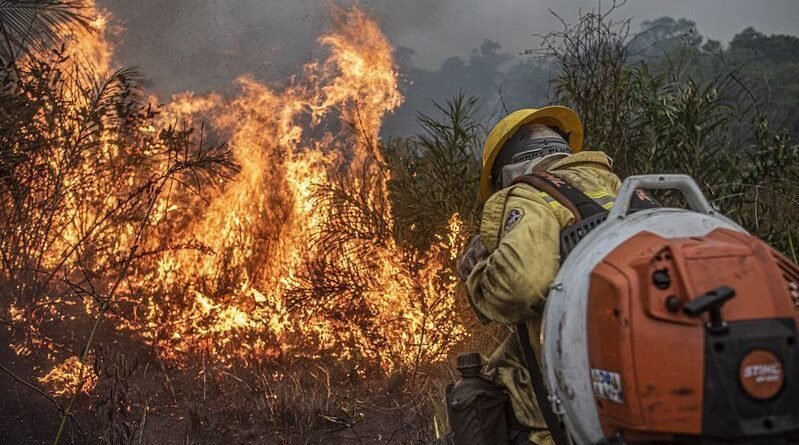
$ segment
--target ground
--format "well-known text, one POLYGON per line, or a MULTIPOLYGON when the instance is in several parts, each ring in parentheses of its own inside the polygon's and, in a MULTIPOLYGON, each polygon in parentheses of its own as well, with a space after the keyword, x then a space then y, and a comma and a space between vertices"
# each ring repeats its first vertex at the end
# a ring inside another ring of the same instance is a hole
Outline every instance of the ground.
MULTIPOLYGON (((182 368, 164 363, 149 350, 130 342, 95 363, 99 382, 91 394, 79 396, 75 406, 75 425, 69 425, 63 443, 188 444, 422 444, 432 440, 432 408, 434 400, 441 397, 444 379, 423 374, 396 373, 392 376, 355 377, 331 366, 326 368, 319 363, 271 363, 238 370, 218 368, 207 362, 205 380, 201 368, 182 368)), ((54 402, 4 372, 0 372, 0 444, 51 444, 60 423, 59 409, 54 402)), ((35 378, 40 364, 31 357, 19 356, 7 346, 12 339, 10 330, 2 330, 0 337, 0 361, 9 371, 37 388, 46 389, 35 378)), ((56 397, 61 406, 68 405, 69 397, 56 397)))

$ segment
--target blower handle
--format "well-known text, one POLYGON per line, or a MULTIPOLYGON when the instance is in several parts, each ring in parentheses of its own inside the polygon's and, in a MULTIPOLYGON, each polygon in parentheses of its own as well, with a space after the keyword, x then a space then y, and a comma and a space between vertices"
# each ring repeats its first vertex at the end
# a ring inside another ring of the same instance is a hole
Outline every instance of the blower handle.
POLYGON ((608 221, 624 220, 629 211, 631 200, 638 189, 656 189, 660 190, 671 189, 680 191, 687 200, 689 208, 696 212, 712 215, 716 212, 707 200, 696 182, 690 176, 682 174, 653 174, 632 176, 624 180, 617 195, 614 206, 608 214, 608 221))

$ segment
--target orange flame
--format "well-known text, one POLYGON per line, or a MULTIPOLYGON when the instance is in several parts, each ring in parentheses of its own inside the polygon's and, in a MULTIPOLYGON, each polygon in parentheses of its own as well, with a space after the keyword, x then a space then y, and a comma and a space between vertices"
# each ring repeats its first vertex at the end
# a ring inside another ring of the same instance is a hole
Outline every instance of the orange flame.
MULTIPOLYGON (((206 250, 169 250, 137 266, 131 284, 120 290, 119 300, 138 306, 133 320, 121 322, 174 363, 185 363, 196 354, 206 354, 227 365, 267 359, 287 354, 363 361, 390 370, 444 357, 447 345, 465 335, 465 330, 454 317, 455 278, 448 266, 460 242, 460 218, 452 215, 449 232, 439 236, 429 250, 421 254, 405 250, 393 237, 371 244, 369 259, 359 256, 358 241, 347 241, 336 250, 342 254, 335 264, 368 271, 371 284, 361 291, 374 331, 353 330, 355 320, 338 319, 305 310, 290 310, 288 299, 312 261, 329 249, 319 238, 331 215, 319 210, 317 196, 320 184, 329 184, 342 174, 364 193, 366 202, 380 211, 385 233, 393 233, 393 211, 387 198, 390 176, 377 143, 383 118, 402 103, 391 46, 375 22, 359 9, 333 7, 333 31, 318 39, 329 54, 324 60, 308 63, 284 90, 273 89, 249 76, 238 78, 239 94, 231 99, 214 94, 199 97, 189 93, 178 95, 162 107, 161 124, 202 117, 210 120, 212 131, 227 139, 241 170, 217 192, 203 200, 191 194, 164 197, 157 204, 151 224, 162 224, 172 212, 188 215, 188 222, 170 228, 169 241, 178 244, 200 243, 206 250), (149 290, 143 299, 132 288, 149 290), (364 183, 364 178, 375 178, 375 184, 364 183)), ((73 50, 93 60, 96 66, 107 71, 111 65, 112 49, 102 31, 90 37, 81 36, 73 50)), ((65 386, 76 359, 72 357, 42 378, 42 382, 65 386)), ((133 227, 121 227, 116 241, 123 246, 133 238, 133 227)), ((108 13, 98 14, 98 30, 108 22, 108 13)), ((148 240, 154 246, 163 245, 167 239, 148 240)), ((109 142, 109 157, 120 151, 109 142)), ((155 133, 157 127, 140 128, 140 132, 155 133)), ((66 233, 69 242, 78 235, 66 233)))
POLYGON ((90 393, 95 387, 97 382, 97 378, 91 366, 82 364, 78 357, 72 356, 62 363, 56 366, 42 377, 38 378, 39 382, 48 385, 56 396, 69 396, 80 387, 82 392, 90 393))

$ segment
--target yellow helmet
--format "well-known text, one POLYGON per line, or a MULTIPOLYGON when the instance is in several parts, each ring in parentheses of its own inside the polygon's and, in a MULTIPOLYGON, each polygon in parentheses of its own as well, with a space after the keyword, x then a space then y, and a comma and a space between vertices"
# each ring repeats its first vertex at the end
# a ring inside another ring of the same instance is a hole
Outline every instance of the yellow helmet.
POLYGON ((539 123, 556 128, 566 135, 569 146, 573 153, 582 152, 583 136, 583 129, 581 120, 577 114, 568 107, 560 106, 548 106, 537 109, 521 109, 510 114, 497 123, 488 136, 483 150, 480 189, 481 198, 484 202, 489 198, 492 192, 492 181, 491 174, 494 161, 505 143, 521 126, 531 123, 539 123))

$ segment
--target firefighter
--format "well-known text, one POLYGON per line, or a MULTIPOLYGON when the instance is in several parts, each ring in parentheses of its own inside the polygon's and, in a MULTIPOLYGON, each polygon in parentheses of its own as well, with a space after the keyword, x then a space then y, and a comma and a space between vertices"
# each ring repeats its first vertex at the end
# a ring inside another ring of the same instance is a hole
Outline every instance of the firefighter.
MULTIPOLYGON (((582 151, 583 133, 581 121, 575 112, 564 106, 550 106, 538 109, 523 109, 512 113, 500 121, 489 134, 483 152, 480 191, 484 204, 480 233, 474 237, 458 260, 457 271, 466 284, 471 306, 484 324, 491 321, 510 325, 525 321, 537 354, 541 316, 548 290, 559 268, 560 232, 575 220, 572 212, 547 194, 524 183, 512 183, 519 176, 544 171, 564 180, 606 208, 611 207, 621 182, 612 171, 610 158, 602 152, 582 151)), ((552 440, 535 399, 530 376, 523 363, 518 337, 511 334, 487 361, 486 375, 507 389, 516 419, 529 433, 529 440, 536 444, 551 444, 552 440)))

